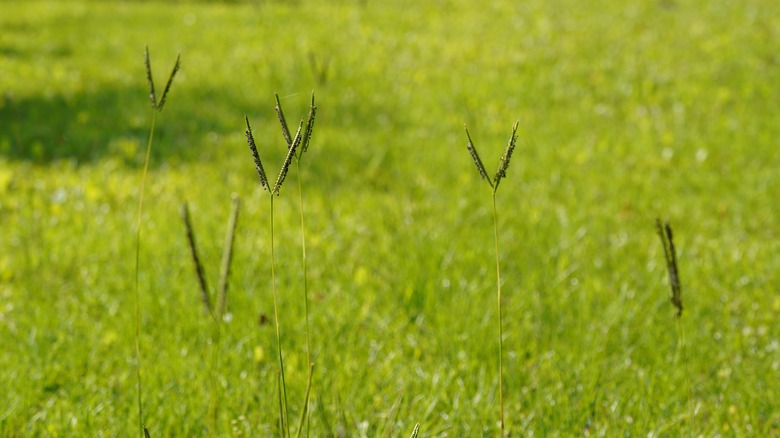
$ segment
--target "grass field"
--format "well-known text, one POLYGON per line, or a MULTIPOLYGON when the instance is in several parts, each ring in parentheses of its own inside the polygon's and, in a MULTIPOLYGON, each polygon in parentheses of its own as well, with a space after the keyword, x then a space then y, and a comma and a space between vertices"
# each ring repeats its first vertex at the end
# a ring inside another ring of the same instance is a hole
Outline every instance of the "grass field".
MULTIPOLYGON (((511 436, 780 436, 780 219, 780 3, 774 0, 542 1, 372 0, 218 2, 10 1, 0 1, 0 388, 0 436, 137 436, 134 320, 135 224, 145 148, 151 120, 143 57, 148 44, 156 83, 163 83, 179 52, 183 63, 157 124, 145 196, 139 278, 144 420, 153 436, 278 436, 277 364, 271 288, 268 192, 261 190, 243 131, 247 114, 270 175, 287 153, 274 111, 276 91, 292 124, 307 111, 312 90, 318 107, 314 137, 300 168, 305 200, 311 340, 315 365, 310 419, 312 436, 408 436, 417 422, 422 436, 499 436, 497 307, 491 195, 466 151, 465 122, 489 171, 494 168, 518 119, 518 146, 497 197, 504 321, 503 357, 506 427, 511 436), (242 201, 225 322, 219 343, 202 308, 179 210, 188 201, 208 280, 216 286, 225 227, 234 192, 242 201), (662 246, 654 226, 658 216, 674 226, 685 310, 678 321, 671 303, 662 246), (207 419, 214 378, 219 405, 216 428, 207 419), (212 367, 212 349, 220 348, 220 367, 212 367)), ((297 189, 292 179, 275 202, 275 253, 281 327, 291 419, 299 416, 307 379, 297 189)))

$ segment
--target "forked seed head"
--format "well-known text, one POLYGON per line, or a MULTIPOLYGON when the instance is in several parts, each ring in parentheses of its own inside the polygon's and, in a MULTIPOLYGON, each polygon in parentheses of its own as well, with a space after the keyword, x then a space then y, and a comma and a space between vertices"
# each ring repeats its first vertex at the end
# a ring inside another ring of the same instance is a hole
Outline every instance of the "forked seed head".
POLYGON ((303 120, 301 120, 295 136, 289 149, 286 157, 276 181, 275 185, 271 192, 273 194, 279 195, 279 191, 285 179, 289 169, 292 159, 295 155, 297 149, 301 142, 301 133, 303 126, 303 120))
POLYGON ((268 180, 264 169, 262 165, 256 145, 254 140, 249 122, 247 116, 245 116, 246 128, 246 136, 254 161, 260 180, 261 186, 264 190, 269 188, 268 180))
POLYGON ((150 62, 149 51, 148 46, 145 46, 144 59, 145 66, 147 79, 149 90, 149 97, 150 103, 153 109, 157 109, 157 104, 155 91, 151 69, 150 62))
POLYGON ((180 54, 177 56, 175 64, 172 70, 167 82, 160 100, 156 107, 158 111, 162 111, 163 108, 166 101, 166 98, 171 86, 173 80, 180 67, 180 54))
POLYGON ((514 124, 512 134, 509 141, 506 149, 500 160, 497 171, 494 178, 494 190, 498 188, 501 180, 506 177, 506 172, 508 168, 511 158, 513 152, 515 148, 516 142, 516 132, 518 128, 519 121, 514 124))
POLYGON ((276 92, 275 95, 276 105, 275 109, 282 128, 282 133, 286 141, 288 148, 290 148, 292 144, 292 140, 288 126, 282 109, 278 94, 276 92))
POLYGON ((487 180, 491 187, 493 186, 492 181, 488 178, 487 173, 483 164, 474 145, 467 127, 464 125, 468 141, 467 148, 479 172, 482 179, 487 180))

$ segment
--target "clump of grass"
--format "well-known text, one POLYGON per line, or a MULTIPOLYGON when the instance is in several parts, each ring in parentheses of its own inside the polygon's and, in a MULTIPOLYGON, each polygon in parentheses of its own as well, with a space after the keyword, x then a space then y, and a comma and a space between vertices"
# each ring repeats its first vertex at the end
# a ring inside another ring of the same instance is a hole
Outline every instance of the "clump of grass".
POLYGON ((516 122, 513 127, 511 135, 505 151, 500 160, 496 171, 492 178, 489 177, 485 167, 477 151, 473 141, 467 128, 465 128, 468 141, 467 148, 473 160, 482 179, 487 181, 491 189, 492 195, 493 224, 495 241, 495 253, 497 288, 498 327, 499 355, 499 367, 498 374, 500 421, 501 435, 504 436, 505 432, 503 387, 503 328, 501 284, 497 211, 496 204, 496 194, 501 181, 505 178, 514 149, 515 149, 517 137, 516 133, 520 122, 516 122))
POLYGON ((259 175, 261 187, 270 191, 269 201, 270 205, 269 220, 271 247, 271 268, 275 326, 277 341, 277 351, 279 371, 279 407, 280 435, 285 436, 290 436, 288 408, 283 355, 282 351, 275 272, 274 229, 274 195, 279 195, 281 187, 285 179, 292 161, 301 142, 301 132, 303 125, 303 121, 299 123, 299 128, 289 144, 289 149, 273 188, 270 187, 268 179, 261 161, 248 119, 245 115, 247 141, 259 175))
POLYGON ((159 101, 156 96, 148 47, 145 47, 144 60, 147 80, 149 88, 149 98, 153 113, 147 144, 139 192, 139 199, 136 229, 135 268, 134 293, 135 303, 135 363, 137 394, 138 426, 143 435, 149 435, 143 422, 142 382, 141 375, 140 332, 140 301, 139 282, 141 239, 141 229, 145 187, 148 171, 157 115, 163 108, 174 78, 180 67, 180 54, 178 56, 159 101))
MULTIPOLYGON (((308 437, 309 413, 309 397, 312 384, 314 364, 311 359, 311 349, 309 323, 308 298, 308 284, 304 208, 300 164, 303 155, 308 149, 312 134, 316 112, 314 93, 312 93, 310 107, 298 153, 294 155, 296 164, 296 173, 298 185, 301 237, 302 259, 302 272, 304 288, 304 313, 306 328, 306 343, 307 365, 309 370, 306 394, 298 434, 300 436, 304 418, 306 419, 306 428, 308 437)), ((282 133, 288 145, 292 150, 293 142, 278 95, 275 93, 276 105, 275 109, 282 129, 282 133)))
POLYGON ((205 312, 210 316, 214 323, 214 336, 215 340, 212 347, 211 386, 209 413, 212 435, 217 435, 217 421, 219 402, 217 383, 217 375, 221 359, 220 352, 221 328, 226 310, 228 284, 234 244, 240 206, 240 200, 237 195, 232 195, 232 206, 228 222, 226 234, 223 245, 223 251, 217 292, 217 301, 216 308, 212 303, 204 269, 197 248, 191 217, 187 203, 183 204, 181 214, 185 227, 188 245, 190 250, 205 312))

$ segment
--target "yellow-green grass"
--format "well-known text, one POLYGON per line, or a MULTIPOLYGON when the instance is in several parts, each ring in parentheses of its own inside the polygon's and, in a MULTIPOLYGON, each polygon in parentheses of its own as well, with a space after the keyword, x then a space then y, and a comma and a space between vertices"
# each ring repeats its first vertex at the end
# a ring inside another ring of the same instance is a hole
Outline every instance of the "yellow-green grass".
MULTIPOLYGON (((231 193, 242 197, 226 323, 221 331, 219 431, 261 436, 277 432, 275 341, 269 264, 268 203, 246 150, 243 115, 247 114, 265 162, 280 163, 287 152, 273 108, 276 91, 288 115, 306 114, 312 89, 317 97, 317 127, 303 167, 312 358, 317 370, 311 405, 311 435, 404 435, 420 422, 420 435, 498 435, 497 347, 490 195, 475 175, 461 127, 465 122, 485 158, 501 154, 510 124, 520 121, 512 167, 499 192, 506 422, 513 436, 592 433, 641 435, 688 434, 693 411, 698 434, 779 434, 780 406, 773 388, 780 375, 780 252, 776 200, 780 199, 777 103, 780 99, 780 4, 767 0, 731 2, 507 1, 484 6, 472 1, 316 1, 230 3, 74 2, 0 2, 0 367, 0 436, 136 434, 133 325, 134 232, 139 176, 150 119, 143 62, 144 45, 151 47, 160 78, 180 51, 183 59, 169 103, 159 115, 144 209, 140 283, 145 422, 153 436, 203 435, 208 429, 210 321, 204 317, 178 209, 187 200, 202 232, 221 237, 231 193), (684 290, 685 367, 673 368, 677 332, 655 217, 672 221, 684 290), (329 64, 325 81, 310 69, 310 53, 329 64)), ((285 186, 275 204, 276 238, 277 276, 290 417, 297 420, 308 377, 303 313, 299 213, 294 186, 285 186)), ((221 250, 220 238, 198 240, 207 276, 216 279, 221 250)))

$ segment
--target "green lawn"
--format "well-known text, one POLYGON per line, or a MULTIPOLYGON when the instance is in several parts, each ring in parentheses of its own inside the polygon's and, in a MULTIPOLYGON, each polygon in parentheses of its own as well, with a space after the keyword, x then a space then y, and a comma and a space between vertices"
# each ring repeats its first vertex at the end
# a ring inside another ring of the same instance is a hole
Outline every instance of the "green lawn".
MULTIPOLYGON (((244 114, 249 117, 267 172, 274 177, 287 151, 273 110, 277 91, 291 125, 307 112, 310 93, 315 92, 318 110, 312 143, 301 164, 306 218, 312 352, 315 363, 310 420, 311 436, 408 436, 417 422, 422 436, 499 436, 497 306, 491 198, 466 149, 465 122, 490 172, 495 166, 518 119, 518 147, 497 196, 504 321, 504 390, 507 427, 512 436, 778 436, 780 431, 780 219, 780 3, 774 0, 543 1, 372 0, 214 2, 0 1, 0 393, 0 436, 139 436, 134 352, 135 225, 144 154, 151 119, 142 54, 147 44, 159 89, 179 52, 183 63, 158 122, 145 196, 140 267, 141 343, 144 418, 152 436, 278 436, 277 364, 271 280, 268 192, 261 190, 244 134, 244 114), (232 193, 242 197, 226 319, 219 344, 201 303, 179 210, 188 201, 208 280, 215 286, 232 193), (655 218, 669 219, 675 231, 685 309, 679 322, 671 303, 662 246, 655 229, 655 218), (207 417, 212 395, 220 400, 216 430, 207 417), (212 367, 213 348, 220 348, 220 367, 212 367)), ((306 360, 297 190, 295 167, 275 203, 276 274, 291 419, 298 419, 306 387, 306 360)))

